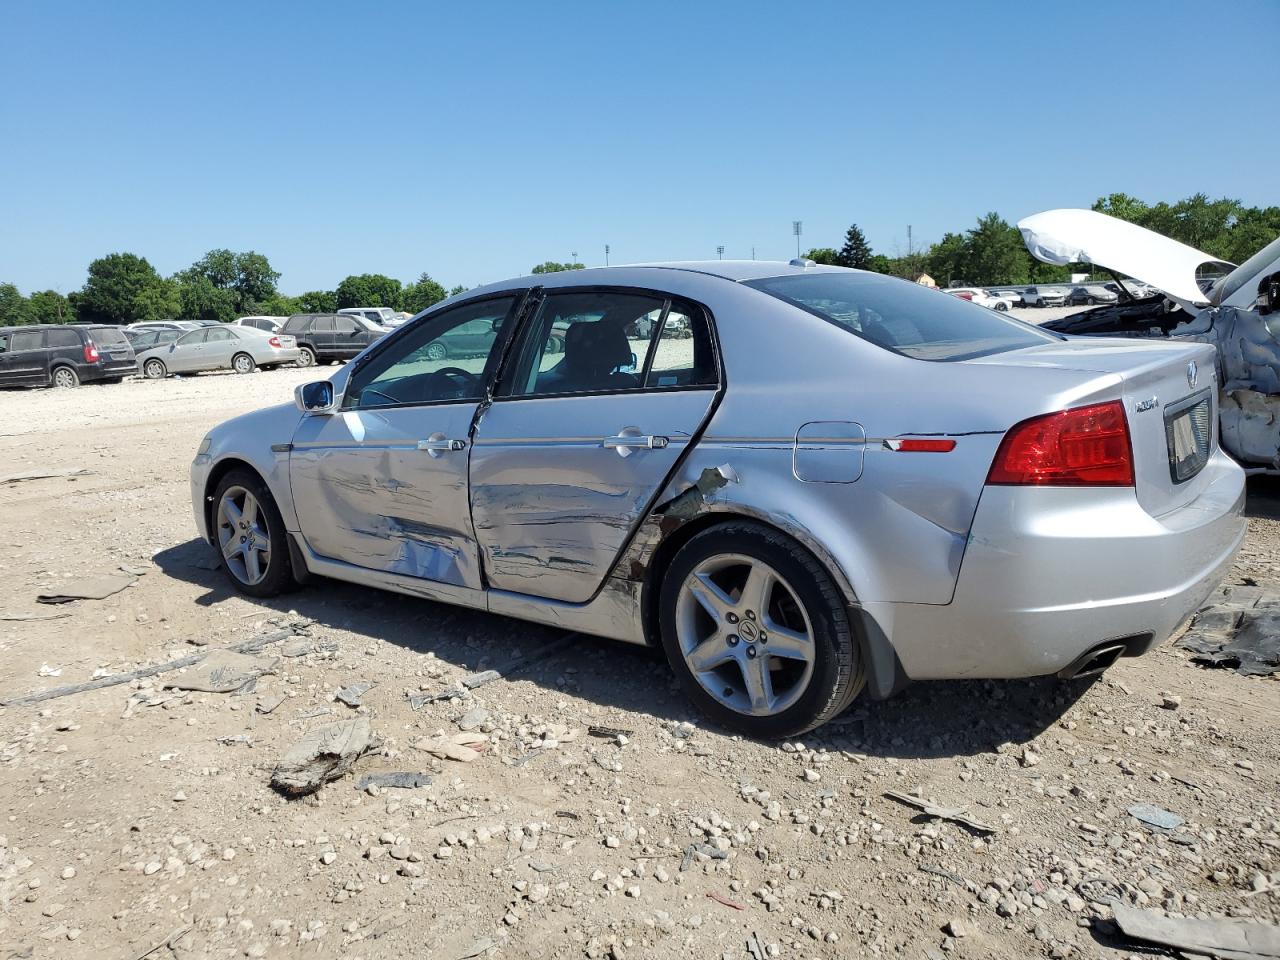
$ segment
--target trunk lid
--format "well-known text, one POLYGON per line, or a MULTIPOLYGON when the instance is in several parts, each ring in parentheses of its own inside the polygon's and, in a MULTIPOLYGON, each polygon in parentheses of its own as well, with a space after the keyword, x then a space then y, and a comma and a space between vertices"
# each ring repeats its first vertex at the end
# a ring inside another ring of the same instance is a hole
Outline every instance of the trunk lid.
POLYGON ((1147 512, 1157 518, 1190 502, 1200 493, 1206 481, 1201 467, 1218 446, 1217 399, 1214 347, 1207 344, 1172 343, 1165 341, 1078 338, 1058 343, 974 359, 965 363, 1007 367, 1043 367, 1114 375, 1120 378, 1118 399, 1123 401, 1131 438, 1137 499, 1147 512))

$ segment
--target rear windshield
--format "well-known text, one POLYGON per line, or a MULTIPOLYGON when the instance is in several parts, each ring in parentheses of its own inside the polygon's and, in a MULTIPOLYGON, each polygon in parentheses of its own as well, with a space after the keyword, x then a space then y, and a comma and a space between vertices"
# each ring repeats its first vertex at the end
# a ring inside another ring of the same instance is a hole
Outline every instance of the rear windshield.
POLYGON ((747 281, 747 284, 836 324, 881 347, 912 358, 935 361, 958 361, 1057 341, 1059 337, 960 298, 900 279, 868 273, 818 273, 747 281))
POLYGON ((94 343, 100 346, 107 346, 128 345, 128 341, 119 327, 92 327, 91 334, 94 343))

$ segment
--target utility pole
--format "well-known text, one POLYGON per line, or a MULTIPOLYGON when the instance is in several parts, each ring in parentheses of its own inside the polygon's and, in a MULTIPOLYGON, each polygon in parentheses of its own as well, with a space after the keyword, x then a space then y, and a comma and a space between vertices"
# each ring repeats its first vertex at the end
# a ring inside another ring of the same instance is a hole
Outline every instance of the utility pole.
POLYGON ((578 252, 576 251, 571 251, 571 264, 577 264, 578 252))
POLYGON ((801 254, 800 245, 801 247, 802 225, 802 221, 798 220, 793 221, 793 232, 796 238, 796 242, 797 258, 800 258, 801 254))
POLYGON ((722 245, 718 245, 716 248, 718 259, 722 260, 725 247, 722 245))
POLYGON ((607 266, 609 265, 610 249, 610 245, 606 243, 604 246, 604 250, 606 265, 607 266))
POLYGON ((751 250, 752 260, 755 261, 756 259, 756 250, 755 246, 752 246, 751 250))
POLYGON ((912 225, 908 225, 907 229, 908 235, 908 257, 912 256, 913 252, 912 231, 912 225))

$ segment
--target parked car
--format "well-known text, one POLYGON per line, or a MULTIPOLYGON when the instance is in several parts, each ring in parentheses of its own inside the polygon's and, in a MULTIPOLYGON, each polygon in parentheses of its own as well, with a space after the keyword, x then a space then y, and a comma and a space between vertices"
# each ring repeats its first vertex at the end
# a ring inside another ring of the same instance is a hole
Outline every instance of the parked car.
POLYGON ((281 316, 254 315, 237 318, 232 325, 250 327, 270 333, 277 333, 288 318, 281 316))
POLYGON ((134 371, 134 352, 120 327, 110 325, 67 324, 0 327, 0 387, 33 386, 69 388, 90 382, 117 382, 134 371))
POLYGON ((153 348, 171 343, 184 334, 185 331, 168 329, 153 329, 149 328, 139 329, 125 328, 123 332, 137 354, 153 348))
POLYGON ((1237 267, 1149 230, 1093 211, 1064 209, 1037 214, 1018 222, 1027 246, 1034 256, 1052 263, 1092 263, 1141 280, 1141 285, 1157 291, 1150 296, 1096 307, 1044 324, 1047 329, 1074 336, 1167 339, 1179 343, 1208 343, 1217 348, 1216 362, 1187 372, 1189 381, 1197 380, 1219 396, 1219 431, 1223 448, 1252 471, 1280 475, 1280 237, 1237 267))
POLYGON ((964 287, 962 288, 946 288, 944 292, 984 307, 1001 312, 1007 312, 1013 304, 1009 298, 993 296, 981 288, 964 287))
POLYGON ((145 321, 130 324, 124 329, 132 329, 137 330, 148 329, 192 330, 200 328, 200 324, 193 321, 169 320, 145 321))
POLYGON ((214 428, 199 445, 190 476, 195 520, 237 590, 263 598, 319 575, 662 648, 687 695, 709 716, 755 737, 791 737, 835 717, 861 693, 886 697, 907 679, 1084 676, 1163 641, 1216 587, 1243 540, 1243 471, 1215 445, 1213 391, 1187 383, 1188 368, 1212 369, 1212 348, 1075 341, 897 278, 833 267, 716 261, 532 276, 478 288, 376 342, 331 378, 299 386, 294 403, 246 414, 214 428), (486 356, 465 362, 428 359, 425 347, 478 320, 497 332, 486 356), (633 340, 627 328, 658 309, 693 335, 633 340), (547 348, 556 322, 567 323, 562 355, 547 348))
POLYGON ((349 361, 371 344, 387 333, 386 329, 361 316, 346 314, 300 314, 289 317, 280 332, 294 337, 301 352, 298 362, 298 366, 309 366, 321 362, 349 361))
POLYGON ((377 326, 391 329, 402 324, 403 320, 400 313, 387 307, 354 307, 337 310, 338 315, 344 315, 360 317, 377 326))
POLYGON ((1021 290, 1016 288, 1003 287, 999 288, 988 288, 984 291, 990 296, 1007 300, 1011 306, 1022 307, 1024 303, 1021 290))
POLYGON ((137 356, 137 369, 147 379, 160 379, 175 374, 227 369, 243 374, 251 373, 258 367, 270 370, 283 364, 298 362, 300 352, 293 337, 263 332, 250 327, 234 327, 228 323, 187 332, 172 342, 144 351, 137 356))
POLYGON ((1024 306, 1031 307, 1047 307, 1064 306, 1066 297, 1066 291, 1063 287, 1051 286, 1031 286, 1023 289, 1021 294, 1024 306))
POLYGON ((1118 293, 1103 286, 1094 285, 1078 286, 1072 288, 1066 298, 1066 305, 1087 305, 1092 306, 1104 303, 1114 303, 1118 301, 1119 297, 1118 293))

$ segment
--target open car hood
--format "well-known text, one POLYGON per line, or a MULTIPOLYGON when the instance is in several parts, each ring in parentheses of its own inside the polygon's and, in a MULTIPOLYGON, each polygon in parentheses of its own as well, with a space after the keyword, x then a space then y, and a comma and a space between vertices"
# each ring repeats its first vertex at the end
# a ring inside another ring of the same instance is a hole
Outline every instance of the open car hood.
MULTIPOLYGON (((1147 229, 1091 210, 1075 209, 1056 209, 1033 215, 1022 220, 1017 225, 1031 254, 1042 261, 1053 264, 1090 263, 1134 278, 1156 288, 1185 307, 1203 307, 1214 302, 1196 281, 1197 268, 1209 264, 1232 269, 1234 265, 1147 229)), ((1225 288, 1235 276, 1234 272, 1215 283, 1210 292, 1225 288)))

